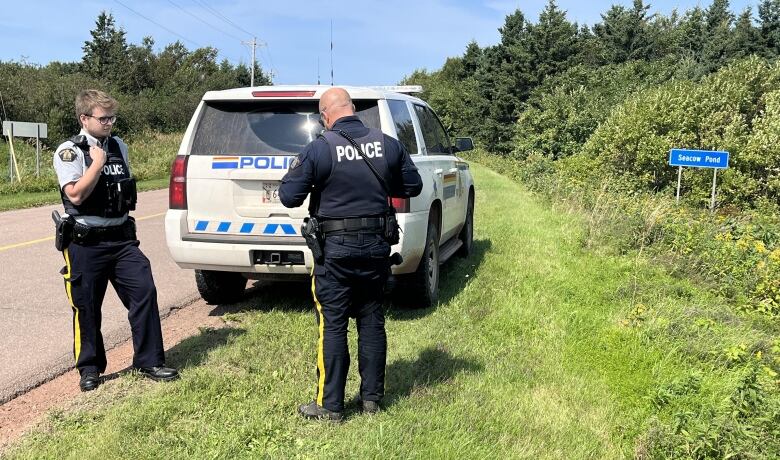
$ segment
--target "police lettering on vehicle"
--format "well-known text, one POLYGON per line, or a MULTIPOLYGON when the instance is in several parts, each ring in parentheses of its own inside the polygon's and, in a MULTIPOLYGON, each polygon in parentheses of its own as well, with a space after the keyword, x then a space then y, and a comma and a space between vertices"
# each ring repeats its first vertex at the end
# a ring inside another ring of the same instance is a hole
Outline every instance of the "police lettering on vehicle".
MULTIPOLYGON (((357 159, 361 159, 362 157, 361 153, 355 150, 355 148, 351 145, 344 146, 340 145, 336 147, 337 162, 341 162, 343 158, 351 161, 357 159)), ((383 157, 382 150, 382 142, 376 141, 363 144, 360 145, 363 151, 368 158, 375 158, 383 157)))
POLYGON ((217 156, 212 159, 212 169, 256 169, 287 170, 290 164, 295 157, 287 156, 249 156, 233 157, 217 156))

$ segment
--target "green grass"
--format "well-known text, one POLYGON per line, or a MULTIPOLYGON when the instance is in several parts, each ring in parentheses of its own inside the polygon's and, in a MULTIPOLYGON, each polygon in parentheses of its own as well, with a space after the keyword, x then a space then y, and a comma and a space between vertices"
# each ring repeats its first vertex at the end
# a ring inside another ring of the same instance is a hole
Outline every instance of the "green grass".
MULTIPOLYGON (((41 154, 40 175, 36 177, 35 147, 24 142, 20 139, 15 139, 14 144, 19 172, 22 178, 21 182, 9 182, 9 144, 3 137, 0 141, 0 211, 57 203, 60 199, 56 176, 52 166, 52 150, 43 150, 41 154)), ((177 153, 182 134, 168 134, 150 133, 138 137, 129 142, 131 169, 134 175, 139 181, 139 191, 151 190, 167 187, 171 162, 177 153)))
MULTIPOLYGON (((776 359, 777 326, 752 316, 735 316, 722 301, 685 281, 675 279, 635 256, 607 255, 585 249, 582 217, 552 210, 511 180, 473 164, 477 187, 475 253, 468 259, 454 259, 444 266, 439 306, 425 310, 389 309, 387 327, 389 344, 385 412, 373 417, 360 415, 349 404, 346 424, 336 425, 306 421, 295 415, 295 406, 313 397, 316 331, 307 285, 266 285, 225 314, 226 329, 206 330, 176 346, 169 354, 169 362, 182 368, 182 380, 169 384, 153 384, 128 374, 78 398, 71 409, 55 412, 8 453, 9 458, 156 458, 163 456, 174 458, 614 458, 723 457, 733 447, 746 458, 769 458, 778 453, 778 438, 771 432, 778 405, 777 383, 755 356, 762 349, 761 361, 776 359), (750 372, 757 369, 756 383, 751 386, 750 372)), ((346 394, 354 396, 358 387, 357 365, 353 361, 346 394)), ((350 346, 354 360, 356 336, 350 331, 350 346)))
MULTIPOLYGON (((61 202, 60 193, 56 191, 34 192, 19 192, 12 194, 4 195, 0 195, 0 211, 12 210, 59 203, 61 202)), ((169 179, 165 176, 164 178, 144 180, 137 183, 138 191, 155 190, 168 187, 169 183, 169 179)))

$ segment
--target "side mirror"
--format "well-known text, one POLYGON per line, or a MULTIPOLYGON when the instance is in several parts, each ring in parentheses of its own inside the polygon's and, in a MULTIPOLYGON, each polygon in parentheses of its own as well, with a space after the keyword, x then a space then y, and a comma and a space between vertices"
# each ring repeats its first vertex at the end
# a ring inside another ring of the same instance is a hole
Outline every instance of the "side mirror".
POLYGON ((474 149, 474 145, 472 137, 455 137, 455 151, 460 152, 469 151, 474 149))

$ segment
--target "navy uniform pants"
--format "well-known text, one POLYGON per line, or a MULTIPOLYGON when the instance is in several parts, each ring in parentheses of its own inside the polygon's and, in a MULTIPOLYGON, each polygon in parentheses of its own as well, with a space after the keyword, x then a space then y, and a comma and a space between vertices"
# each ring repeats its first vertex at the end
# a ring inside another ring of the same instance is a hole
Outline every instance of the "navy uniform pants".
POLYGON ((101 328, 101 306, 110 281, 128 312, 134 348, 133 367, 152 367, 164 364, 164 352, 156 291, 149 261, 141 251, 137 240, 124 241, 105 241, 90 245, 71 244, 63 252, 66 266, 62 270, 67 295, 73 311, 74 347, 74 356, 79 373, 90 372, 104 373, 107 363, 101 328))
POLYGON ((315 265, 312 278, 312 290, 315 303, 318 330, 317 363, 317 404, 331 411, 342 412, 344 407, 345 388, 350 362, 347 340, 347 330, 350 317, 355 317, 358 335, 358 363, 361 380, 360 398, 367 401, 380 401, 384 394, 384 384, 387 344, 382 303, 384 286, 389 274, 389 260, 390 245, 378 234, 346 234, 326 237, 323 264, 315 265))

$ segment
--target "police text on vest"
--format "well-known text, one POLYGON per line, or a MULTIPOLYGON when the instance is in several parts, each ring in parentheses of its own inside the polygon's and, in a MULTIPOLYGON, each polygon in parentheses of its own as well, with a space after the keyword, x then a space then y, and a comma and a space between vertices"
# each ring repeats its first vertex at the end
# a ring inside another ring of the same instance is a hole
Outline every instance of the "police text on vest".
POLYGON ((103 174, 108 175, 124 175, 124 170, 123 165, 119 164, 113 164, 111 165, 107 165, 103 166, 103 174))
MULTIPOLYGON (((342 161, 342 157, 344 157, 348 160, 353 160, 362 158, 360 152, 356 151, 354 147, 350 145, 346 146, 336 146, 337 159, 338 163, 342 161)), ((382 157, 382 143, 378 141, 377 142, 362 144, 360 146, 365 154, 369 158, 382 157)))

